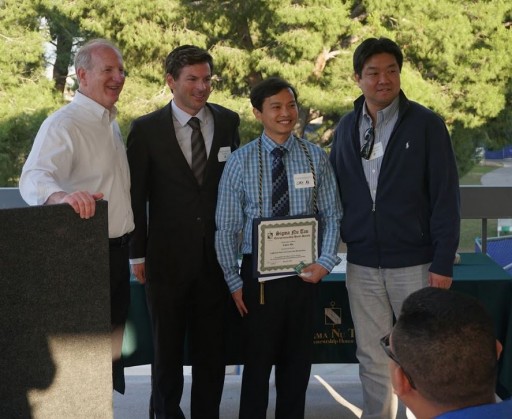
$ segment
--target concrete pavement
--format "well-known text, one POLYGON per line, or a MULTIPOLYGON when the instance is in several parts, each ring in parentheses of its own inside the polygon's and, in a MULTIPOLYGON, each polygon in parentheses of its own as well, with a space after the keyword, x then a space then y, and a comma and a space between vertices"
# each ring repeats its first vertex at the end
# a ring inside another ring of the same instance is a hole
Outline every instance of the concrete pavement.
MULTIPOLYGON (((305 419, 353 419, 360 418, 362 403, 362 395, 357 364, 317 364, 313 366, 307 394, 305 419)), ((148 404, 150 393, 150 366, 140 366, 125 369, 126 385, 126 392, 124 396, 114 392, 114 419, 143 419, 148 418, 148 404)), ((221 406, 221 419, 237 419, 238 411, 241 382, 241 374, 226 374, 225 384, 221 406)), ((185 369, 185 386, 181 405, 186 417, 190 417, 189 409, 191 377, 188 369, 185 369)), ((268 419, 272 419, 275 406, 275 389, 273 385, 273 377, 271 377, 270 385, 268 419)), ((399 419, 405 419, 406 415, 402 406, 399 411, 399 419)))
POLYGON ((495 161, 492 162, 502 166, 496 169, 489 172, 483 175, 481 179, 481 184, 487 186, 512 186, 512 159, 507 159, 503 160, 495 161))

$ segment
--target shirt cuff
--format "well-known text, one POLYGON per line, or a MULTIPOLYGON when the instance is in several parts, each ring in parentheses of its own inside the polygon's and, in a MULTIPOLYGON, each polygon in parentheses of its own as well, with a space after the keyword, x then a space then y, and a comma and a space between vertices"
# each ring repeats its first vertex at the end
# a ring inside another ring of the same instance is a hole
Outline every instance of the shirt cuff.
POLYGON ((331 272, 333 268, 341 262, 341 258, 336 255, 338 254, 334 255, 321 255, 319 259, 315 262, 322 266, 330 272, 331 272))

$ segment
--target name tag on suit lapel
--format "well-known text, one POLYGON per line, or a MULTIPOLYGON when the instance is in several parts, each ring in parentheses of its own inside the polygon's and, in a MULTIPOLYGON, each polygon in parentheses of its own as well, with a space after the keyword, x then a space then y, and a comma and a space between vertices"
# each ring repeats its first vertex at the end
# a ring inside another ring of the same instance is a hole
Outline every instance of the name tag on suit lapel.
POLYGON ((220 147, 218 154, 218 162, 226 162, 229 157, 231 154, 231 147, 227 146, 223 147, 220 147))
POLYGON ((383 145, 382 147, 382 142, 378 142, 374 144, 374 149, 373 147, 372 153, 369 159, 370 160, 372 160, 383 156, 384 152, 383 145))

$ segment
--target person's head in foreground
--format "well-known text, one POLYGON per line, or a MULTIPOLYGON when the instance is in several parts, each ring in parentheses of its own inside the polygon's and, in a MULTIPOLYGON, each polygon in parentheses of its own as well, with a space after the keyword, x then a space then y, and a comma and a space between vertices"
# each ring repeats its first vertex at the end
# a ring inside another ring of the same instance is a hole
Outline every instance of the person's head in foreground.
POLYGON ((443 413, 479 405, 495 403, 495 390, 498 358, 502 348, 495 336, 493 322, 483 306, 475 298, 453 291, 439 288, 427 287, 412 294, 404 301, 400 315, 390 336, 384 337, 381 342, 390 359, 389 365, 392 384, 396 394, 418 419, 435 417, 443 413))

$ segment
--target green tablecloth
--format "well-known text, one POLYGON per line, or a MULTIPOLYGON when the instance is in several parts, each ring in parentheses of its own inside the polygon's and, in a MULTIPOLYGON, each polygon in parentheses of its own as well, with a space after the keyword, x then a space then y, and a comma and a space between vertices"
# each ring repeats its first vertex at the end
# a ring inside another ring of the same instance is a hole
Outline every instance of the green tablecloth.
MULTIPOLYGON (((487 256, 479 253, 463 253, 461 257, 461 264, 454 266, 454 278, 453 289, 472 295, 479 299, 492 315, 495 323, 497 336, 504 346, 503 354, 501 359, 497 392, 503 399, 512 395, 512 278, 503 269, 487 256)), ((313 340, 315 346, 313 363, 357 363, 355 352, 356 347, 353 323, 351 318, 346 288, 344 282, 345 274, 330 274, 321 282, 313 340)), ((132 280, 131 308, 125 331, 123 346, 123 359, 125 366, 148 364, 152 362, 152 347, 150 326, 145 297, 144 287, 132 280)), ((226 364, 231 365, 242 364, 241 351, 241 320, 233 304, 230 300, 228 327, 226 364)))

